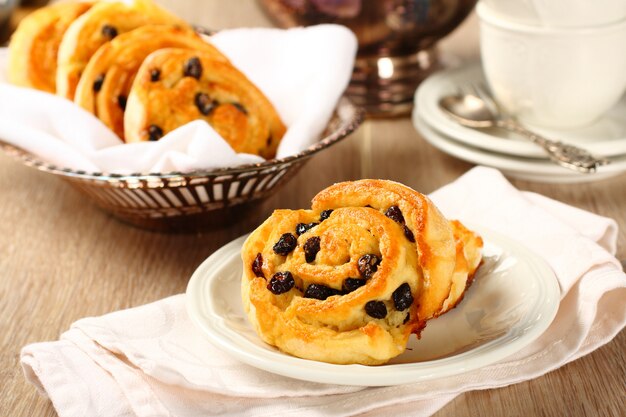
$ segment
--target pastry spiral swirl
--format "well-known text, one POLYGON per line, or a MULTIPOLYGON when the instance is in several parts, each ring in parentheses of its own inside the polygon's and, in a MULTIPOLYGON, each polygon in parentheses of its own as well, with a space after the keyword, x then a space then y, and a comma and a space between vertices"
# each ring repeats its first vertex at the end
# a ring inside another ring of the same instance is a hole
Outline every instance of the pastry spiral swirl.
POLYGON ((134 79, 145 58, 153 52, 163 48, 183 48, 200 51, 210 55, 216 60, 228 61, 226 57, 213 46, 190 29, 165 25, 151 25, 141 27, 120 35, 100 48, 91 58, 83 73, 77 86, 74 102, 98 117, 121 138, 124 138, 124 114, 128 97, 134 79))
POLYGON ((458 222, 450 222, 444 218, 428 198, 398 183, 378 180, 362 180, 337 184, 322 191, 314 198, 311 210, 277 210, 246 239, 242 252, 243 265, 242 294, 244 307, 253 326, 264 341, 288 353, 299 357, 333 363, 381 364, 402 353, 411 333, 419 334, 427 320, 443 313, 454 306, 461 299, 480 261, 481 239, 458 222))
POLYGON ((79 81, 89 61, 99 48, 118 36, 127 32, 146 25, 177 25, 181 27, 189 27, 186 23, 158 6, 151 0, 133 0, 129 2, 118 1, 108 2, 99 2, 92 7, 73 22, 64 34, 59 46, 56 79, 57 94, 72 100, 79 81))
POLYGON ((193 120, 205 120, 228 142, 235 151, 260 155, 268 159, 275 156, 278 145, 286 130, 274 107, 259 89, 242 73, 227 61, 215 59, 214 54, 189 49, 165 48, 152 53, 143 62, 132 85, 124 118, 125 138, 127 142, 158 140, 158 136, 163 135, 193 120))
POLYGON ((56 84, 57 56, 60 43, 66 31, 72 22, 88 10, 93 4, 86 2, 61 3, 36 10, 24 18, 11 38, 9 49, 9 57, 8 74, 10 82, 20 86, 33 88, 52 93, 56 93, 56 84))

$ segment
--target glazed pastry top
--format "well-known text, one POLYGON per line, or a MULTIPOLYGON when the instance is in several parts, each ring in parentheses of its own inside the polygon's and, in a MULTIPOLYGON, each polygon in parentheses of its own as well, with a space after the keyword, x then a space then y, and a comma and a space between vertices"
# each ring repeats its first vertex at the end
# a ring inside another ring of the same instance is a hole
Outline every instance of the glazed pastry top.
POLYGON ((127 142, 154 140, 180 126, 197 119, 205 120, 238 152, 257 154, 269 159, 275 155, 277 146, 286 129, 272 105, 262 92, 228 61, 216 58, 215 54, 198 50, 169 48, 158 50, 146 58, 132 86, 125 117, 125 136, 127 142))
POLYGON ((428 320, 444 313, 460 301, 480 262, 481 239, 458 222, 448 222, 428 198, 398 183, 378 180, 362 180, 337 184, 319 193, 313 200, 313 210, 277 210, 249 236, 242 250, 243 265, 242 296, 245 310, 257 332, 264 341, 296 356, 333 363, 381 364, 402 353, 411 333, 419 334, 428 320))

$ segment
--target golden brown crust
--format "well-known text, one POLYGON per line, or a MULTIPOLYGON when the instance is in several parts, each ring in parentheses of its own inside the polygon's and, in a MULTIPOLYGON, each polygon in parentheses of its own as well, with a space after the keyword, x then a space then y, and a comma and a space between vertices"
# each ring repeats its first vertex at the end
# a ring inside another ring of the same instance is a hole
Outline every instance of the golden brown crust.
POLYGON ((452 284, 449 295, 445 301, 440 315, 453 308, 462 300, 466 290, 470 287, 476 270, 477 270, 482 258, 481 251, 483 244, 482 238, 468 229, 460 222, 452 219, 451 224, 456 244, 456 264, 453 276, 452 284))
POLYGON ((391 294, 403 283, 408 282, 413 293, 418 293, 420 280, 415 252, 393 242, 404 240, 401 229, 391 220, 376 210, 365 208, 344 208, 335 210, 330 217, 298 238, 298 247, 287 257, 275 254, 272 248, 284 232, 295 233, 296 224, 319 221, 319 212, 308 210, 278 210, 248 238, 243 248, 244 276, 242 283, 243 302, 252 322, 264 341, 299 357, 335 363, 380 364, 403 352, 412 327, 403 323, 407 315, 415 312, 415 306, 403 311, 392 309, 391 294), (303 297, 303 292, 312 284, 319 284, 341 291, 344 279, 359 277, 358 258, 365 253, 377 253, 383 259, 377 271, 367 284, 345 295, 336 295, 323 300, 303 297), (295 288, 285 294, 275 295, 267 289, 268 282, 277 271, 291 271, 296 281, 295 288), (376 319, 367 315, 364 309, 365 304, 373 300, 384 301, 389 312, 384 319, 376 319), (312 237, 320 237, 321 247, 314 262, 306 263, 303 246, 312 237), (266 278, 256 277, 251 266, 259 252, 263 258, 263 268, 266 278))
POLYGON ((427 197, 399 183, 381 180, 362 180, 336 184, 320 192, 313 200, 313 209, 321 210, 349 206, 370 206, 378 210, 387 210, 390 206, 397 205, 403 214, 408 228, 413 232, 416 241, 415 245, 419 259, 419 264, 424 276, 424 290, 420 295, 418 316, 423 322, 442 313, 443 304, 448 296, 452 285, 452 276, 456 263, 456 249, 453 237, 453 230, 449 223, 427 197))
POLYGON ((84 70, 93 54, 102 46, 117 36, 142 26, 158 24, 177 25, 184 27, 189 27, 186 23, 162 9, 149 0, 136 0, 130 4, 119 2, 99 2, 72 23, 64 35, 59 48, 57 74, 56 73, 57 94, 70 99, 74 98, 75 91, 84 70))
POLYGON ((75 103, 97 116, 121 138, 124 138, 124 109, 132 84, 138 70, 145 58, 151 53, 161 48, 176 47, 202 51, 218 60, 228 61, 215 47, 205 41, 190 29, 173 26, 150 25, 141 27, 118 36, 110 42, 103 45, 90 60, 84 71, 76 90, 75 103))
POLYGON ((457 303, 464 291, 456 291, 456 284, 465 284, 480 262, 481 239, 460 224, 448 222, 426 197, 398 183, 378 180, 363 180, 333 185, 319 193, 313 200, 312 210, 276 210, 246 241, 242 250, 243 265, 242 296, 244 307, 252 324, 264 341, 298 357, 336 363, 381 364, 403 352, 411 332, 419 334, 428 319, 443 313, 457 303), (297 246, 286 255, 276 254, 273 247, 285 232, 296 235, 296 225, 321 222, 297 237, 297 246), (294 279, 294 287, 281 294, 275 294, 267 288, 278 271, 289 271, 294 279), (368 253, 381 259, 373 275, 367 279, 359 267, 359 259, 368 253), (323 285, 332 295, 323 300, 305 297, 310 284, 323 285), (369 302, 384 303, 386 311, 384 317, 371 316, 365 307, 369 302), (319 250, 312 261, 306 259, 306 245, 313 237, 319 237, 319 250), (412 297, 410 304, 397 304, 395 296, 407 283, 412 297), (360 287, 349 292, 346 286, 349 278, 365 279, 360 287), (329 217, 320 222, 322 211, 333 209, 329 217), (395 207, 395 215, 389 214, 390 207, 395 207), (262 269, 257 258, 262 258, 262 269), (464 244, 472 246, 465 251, 464 244))
POLYGON ((205 120, 228 142, 235 151, 260 155, 266 158, 272 158, 286 129, 272 105, 262 92, 229 62, 215 59, 214 54, 198 51, 170 48, 157 51, 148 56, 142 65, 133 84, 128 101, 125 119, 125 137, 127 142, 150 140, 149 126, 157 126, 162 134, 166 134, 180 126, 197 119, 205 120))
POLYGON ((93 3, 82 2, 78 3, 62 3, 39 9, 33 12, 23 19, 11 39, 9 47, 9 55, 8 76, 11 83, 21 86, 33 88, 52 93, 56 92, 56 82, 57 56, 60 43, 67 29, 74 20, 84 13, 91 7, 93 3))

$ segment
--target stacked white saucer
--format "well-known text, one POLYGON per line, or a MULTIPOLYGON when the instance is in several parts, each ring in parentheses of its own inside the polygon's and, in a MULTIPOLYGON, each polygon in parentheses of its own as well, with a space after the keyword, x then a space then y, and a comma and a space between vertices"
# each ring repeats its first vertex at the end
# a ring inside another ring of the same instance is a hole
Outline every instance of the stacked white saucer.
POLYGON ((612 162, 608 165, 599 167, 597 173, 583 174, 561 167, 550 161, 541 148, 522 138, 500 129, 487 129, 477 130, 461 126, 447 115, 439 106, 439 100, 444 96, 457 94, 464 87, 474 84, 486 84, 480 63, 476 63, 453 69, 445 70, 437 73, 425 80, 416 91, 413 121, 415 127, 426 141, 442 151, 465 161, 497 168, 509 176, 533 181, 563 183, 594 181, 614 176, 626 172, 626 95, 614 107, 590 125, 562 130, 529 126, 533 130, 551 139, 558 140, 585 148, 597 156, 608 157, 612 162))

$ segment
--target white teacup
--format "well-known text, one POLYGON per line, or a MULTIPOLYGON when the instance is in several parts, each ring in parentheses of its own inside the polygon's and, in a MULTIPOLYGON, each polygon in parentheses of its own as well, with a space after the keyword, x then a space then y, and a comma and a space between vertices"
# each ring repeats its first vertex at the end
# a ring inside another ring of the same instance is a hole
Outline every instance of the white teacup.
POLYGON ((477 10, 480 20, 480 38, 482 62, 486 78, 497 100, 507 111, 528 123, 546 127, 569 128, 590 124, 613 106, 620 98, 626 87, 626 19, 616 23, 592 28, 546 28, 510 22, 499 17, 483 3, 478 3, 477 10))
POLYGON ((506 20, 526 24, 550 27, 587 27, 604 25, 616 22, 626 18, 626 0, 481 0, 495 14, 506 20))
POLYGON ((617 22, 626 19, 626 0, 532 0, 536 8, 537 13, 541 22, 545 25, 559 27, 587 27, 604 25, 617 22))
POLYGON ((491 11, 499 17, 514 22, 532 25, 542 25, 542 22, 537 11, 533 0, 481 0, 491 11))

